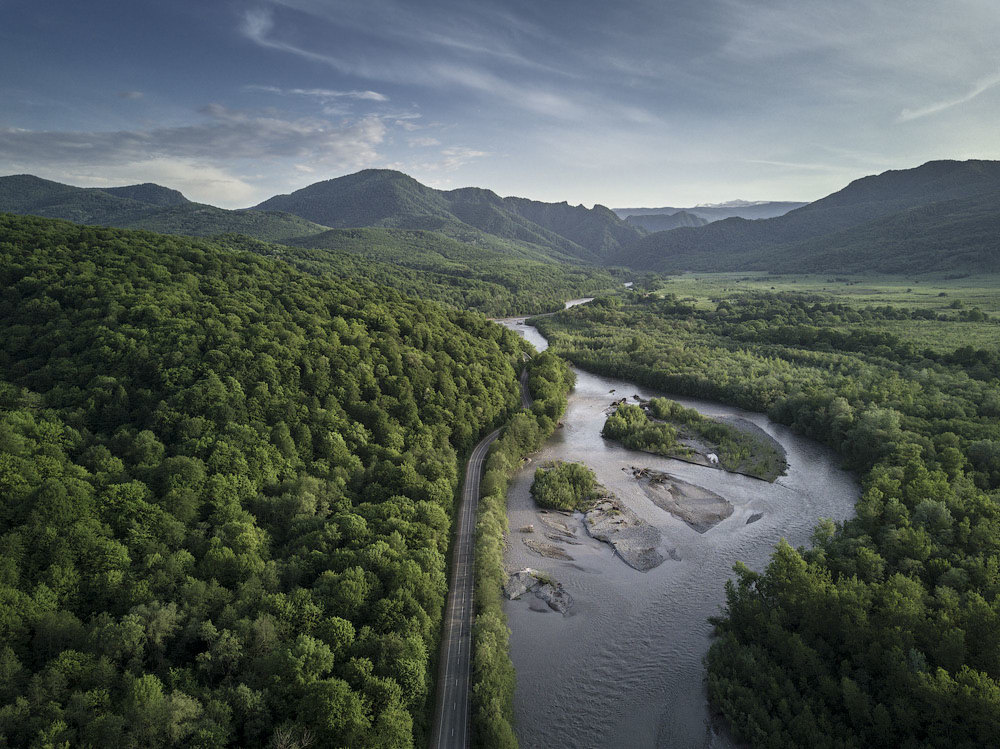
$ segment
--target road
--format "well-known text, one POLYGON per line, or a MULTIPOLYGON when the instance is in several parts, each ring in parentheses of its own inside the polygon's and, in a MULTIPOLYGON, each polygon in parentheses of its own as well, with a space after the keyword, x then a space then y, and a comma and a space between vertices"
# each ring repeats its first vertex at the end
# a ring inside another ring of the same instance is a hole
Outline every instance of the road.
POLYGON ((470 741, 470 706, 469 695, 471 671, 471 636, 473 613, 475 523, 484 461, 490 446, 500 433, 499 428, 488 435, 476 445, 468 462, 458 515, 451 568, 449 592, 445 612, 438 677, 436 705, 431 744, 432 749, 468 748, 470 741))
MULTIPOLYGON (((432 749, 464 749, 470 745, 471 725, 470 692, 472 644, 473 603, 475 576, 475 527, 484 463, 490 446, 502 431, 498 429, 488 435, 476 445, 468 461, 457 520, 450 575, 450 584, 444 619, 436 696, 436 706, 430 744, 432 749)), ((520 377, 522 392, 522 406, 530 409, 532 401, 527 389, 527 368, 520 377)))

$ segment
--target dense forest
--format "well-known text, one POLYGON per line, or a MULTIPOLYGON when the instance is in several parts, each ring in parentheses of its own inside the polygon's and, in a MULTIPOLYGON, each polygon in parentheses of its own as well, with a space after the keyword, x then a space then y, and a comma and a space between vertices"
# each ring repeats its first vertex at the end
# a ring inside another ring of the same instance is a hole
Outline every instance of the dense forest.
MULTIPOLYGON (((480 434, 504 422, 521 405, 516 373, 524 346, 516 336, 475 313, 415 300, 374 284, 316 278, 278 261, 206 241, 76 225, 46 219, 0 216, 0 596, 0 746, 180 746, 414 746, 425 742, 434 656, 446 590, 445 559, 461 459, 480 434)), ((559 409, 541 400, 532 439, 543 433, 559 409)))
POLYGON ((919 348, 903 336, 885 338, 878 329, 881 320, 910 316, 904 308, 856 308, 796 294, 745 294, 737 291, 706 306, 669 296, 635 294, 624 303, 608 298, 536 321, 554 351, 586 369, 679 394, 719 400, 754 409, 834 447, 863 478, 864 492, 853 519, 842 525, 820 521, 810 550, 781 545, 762 574, 738 566, 708 659, 709 696, 740 738, 760 747, 845 747, 988 746, 1000 735, 1000 393, 995 349, 973 350, 953 338, 951 352, 919 348))

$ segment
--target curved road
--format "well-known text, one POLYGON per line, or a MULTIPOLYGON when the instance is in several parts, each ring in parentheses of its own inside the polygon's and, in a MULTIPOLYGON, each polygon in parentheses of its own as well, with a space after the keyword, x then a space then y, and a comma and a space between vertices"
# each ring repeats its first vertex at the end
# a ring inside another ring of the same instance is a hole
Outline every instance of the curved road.
MULTIPOLYGON (((457 520, 450 575, 450 584, 444 619, 436 695, 436 706, 430 746, 434 749, 463 749, 470 745, 471 725, 470 695, 475 558, 474 554, 475 526, 484 462, 490 446, 502 430, 498 429, 488 435, 476 445, 468 461, 457 520)), ((523 408, 530 408, 532 401, 527 389, 527 368, 520 377, 523 408)))

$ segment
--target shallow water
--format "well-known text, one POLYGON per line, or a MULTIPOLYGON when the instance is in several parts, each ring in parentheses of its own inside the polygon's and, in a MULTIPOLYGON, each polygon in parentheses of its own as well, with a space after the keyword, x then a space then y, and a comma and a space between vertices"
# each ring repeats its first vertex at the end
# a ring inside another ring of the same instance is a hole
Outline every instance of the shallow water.
MULTIPOLYGON (((726 734, 714 731, 709 721, 703 660, 711 640, 707 617, 718 614, 724 602, 724 584, 737 560, 762 570, 780 537, 795 545, 806 544, 819 517, 847 519, 860 492, 854 477, 841 469, 835 453, 770 421, 764 416, 719 404, 678 397, 674 399, 707 415, 745 417, 775 437, 787 451, 788 473, 773 483, 625 449, 600 437, 608 406, 616 398, 649 398, 663 393, 577 370, 577 382, 561 427, 516 477, 508 493, 508 513, 511 531, 505 562, 509 571, 530 567, 550 572, 575 599, 569 617, 551 611, 530 595, 504 603, 511 632, 511 656, 518 675, 515 697, 516 731, 522 747, 731 747, 726 734), (647 573, 636 571, 614 556, 611 547, 588 537, 578 518, 557 517, 577 529, 577 545, 564 545, 574 561, 546 559, 525 547, 519 528, 534 525, 533 539, 549 542, 529 490, 535 467, 552 459, 583 461, 596 472, 598 480, 663 534, 662 554, 674 556, 647 573), (702 535, 653 504, 631 476, 630 466, 649 466, 719 493, 734 505, 733 515, 702 535), (753 513, 764 514, 758 522, 746 524, 753 513)), ((544 338, 521 318, 499 321, 542 349, 547 345, 544 338)))

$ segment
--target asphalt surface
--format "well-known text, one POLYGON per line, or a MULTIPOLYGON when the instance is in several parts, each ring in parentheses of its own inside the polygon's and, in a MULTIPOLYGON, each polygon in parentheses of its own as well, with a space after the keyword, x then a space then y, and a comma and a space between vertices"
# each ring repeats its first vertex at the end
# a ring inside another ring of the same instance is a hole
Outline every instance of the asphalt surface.
MULTIPOLYGON (((467 465, 458 515, 451 567, 449 591, 444 619, 436 696, 436 706, 430 745, 432 749, 464 749, 470 746, 471 724, 470 696, 475 559, 474 555, 475 527, 484 463, 490 446, 502 431, 498 429, 488 435, 475 446, 467 465)), ((523 408, 530 408, 532 402, 527 390, 527 369, 521 374, 523 408)))

